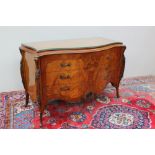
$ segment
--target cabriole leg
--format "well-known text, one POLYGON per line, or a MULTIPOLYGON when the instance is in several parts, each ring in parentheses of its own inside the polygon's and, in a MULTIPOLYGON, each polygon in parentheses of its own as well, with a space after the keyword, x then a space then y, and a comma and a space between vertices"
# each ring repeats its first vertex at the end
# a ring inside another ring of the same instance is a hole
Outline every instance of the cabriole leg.
POLYGON ((25 107, 27 107, 29 102, 29 94, 26 92, 25 96, 26 94, 26 100, 25 107))
POLYGON ((43 128, 43 112, 40 112, 40 128, 43 128))
POLYGON ((120 97, 119 92, 119 82, 116 83, 112 82, 111 81, 112 86, 116 88, 116 95, 118 99, 120 97))
POLYGON ((114 87, 116 88, 116 95, 118 99, 120 97, 119 92, 119 86, 114 87))
POLYGON ((47 105, 48 104, 43 104, 43 102, 41 102, 40 107, 40 128, 43 128, 43 114, 45 110, 45 108, 47 105))

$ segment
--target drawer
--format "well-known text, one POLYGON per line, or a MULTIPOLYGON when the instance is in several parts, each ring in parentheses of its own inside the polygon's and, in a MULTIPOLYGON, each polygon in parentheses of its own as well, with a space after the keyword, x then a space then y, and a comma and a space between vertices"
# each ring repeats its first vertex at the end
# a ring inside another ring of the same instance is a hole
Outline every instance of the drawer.
POLYGON ((76 70, 80 68, 83 68, 84 65, 82 59, 77 59, 75 60, 70 59, 66 60, 53 60, 47 64, 46 68, 46 72, 51 73, 49 72, 58 71, 65 71, 76 70))
POLYGON ((62 99, 69 98, 67 99, 71 99, 80 98, 84 93, 85 92, 83 84, 77 83, 73 84, 63 85, 57 85, 49 87, 46 87, 47 94, 48 98, 51 96, 56 96, 62 99))
POLYGON ((67 84, 80 83, 82 81, 86 81, 85 73, 84 75, 83 73, 81 76, 81 72, 78 70, 74 70, 76 71, 68 71, 64 72, 66 71, 60 72, 47 72, 46 75, 46 85, 58 85, 67 84))

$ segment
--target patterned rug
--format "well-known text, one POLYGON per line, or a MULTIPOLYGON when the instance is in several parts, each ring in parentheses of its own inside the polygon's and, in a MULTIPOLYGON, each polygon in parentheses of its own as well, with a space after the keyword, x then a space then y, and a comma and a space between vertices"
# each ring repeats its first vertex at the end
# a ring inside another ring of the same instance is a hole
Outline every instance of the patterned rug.
MULTIPOLYGON (((60 128, 63 129, 87 129, 85 128, 94 129, 151 129, 151 128, 155 129, 155 76, 149 76, 145 77, 139 77, 123 79, 120 86, 120 94, 121 98, 117 99, 115 93, 115 89, 109 84, 100 96, 95 100, 91 102, 87 102, 83 103, 79 102, 75 103, 60 103, 56 102, 49 105, 43 116, 43 128, 56 129, 60 128)), ((24 91, 13 91, 15 92, 0 93, 0 128, 10 129, 13 128, 17 129, 22 128, 22 129, 39 128, 40 124, 39 117, 39 111, 37 103, 30 102, 28 107, 24 108, 25 102, 25 96, 24 91)))

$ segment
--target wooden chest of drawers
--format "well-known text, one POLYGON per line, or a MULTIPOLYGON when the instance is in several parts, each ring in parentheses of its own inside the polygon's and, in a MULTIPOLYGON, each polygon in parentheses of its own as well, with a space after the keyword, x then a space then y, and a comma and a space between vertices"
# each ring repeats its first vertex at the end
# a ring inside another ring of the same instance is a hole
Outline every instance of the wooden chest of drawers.
POLYGON ((126 47, 122 43, 109 40, 101 38, 93 38, 89 39, 80 39, 61 41, 57 41, 41 42, 22 44, 20 48, 21 53, 22 57, 21 64, 21 74, 23 83, 26 93, 26 105, 28 104, 29 96, 30 96, 33 102, 38 102, 40 106, 40 113, 41 125, 42 123, 42 115, 49 101, 58 99, 60 100, 69 101, 73 102, 87 99, 90 94, 95 97, 100 94, 109 82, 116 88, 117 96, 119 96, 118 89, 120 81, 123 75, 125 62, 124 53, 126 47))

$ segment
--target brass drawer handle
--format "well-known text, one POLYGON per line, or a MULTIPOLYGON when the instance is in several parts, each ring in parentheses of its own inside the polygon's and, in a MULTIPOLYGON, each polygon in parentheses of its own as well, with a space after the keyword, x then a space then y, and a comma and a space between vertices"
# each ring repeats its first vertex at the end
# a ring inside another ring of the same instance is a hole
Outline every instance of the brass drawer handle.
POLYGON ((62 67, 70 67, 72 65, 69 63, 63 63, 59 65, 62 67))
POLYGON ((60 90, 62 91, 66 91, 70 90, 70 88, 66 86, 67 87, 61 87, 60 90))
POLYGON ((70 79, 70 75, 60 75, 60 79, 62 80, 66 79, 70 79))

